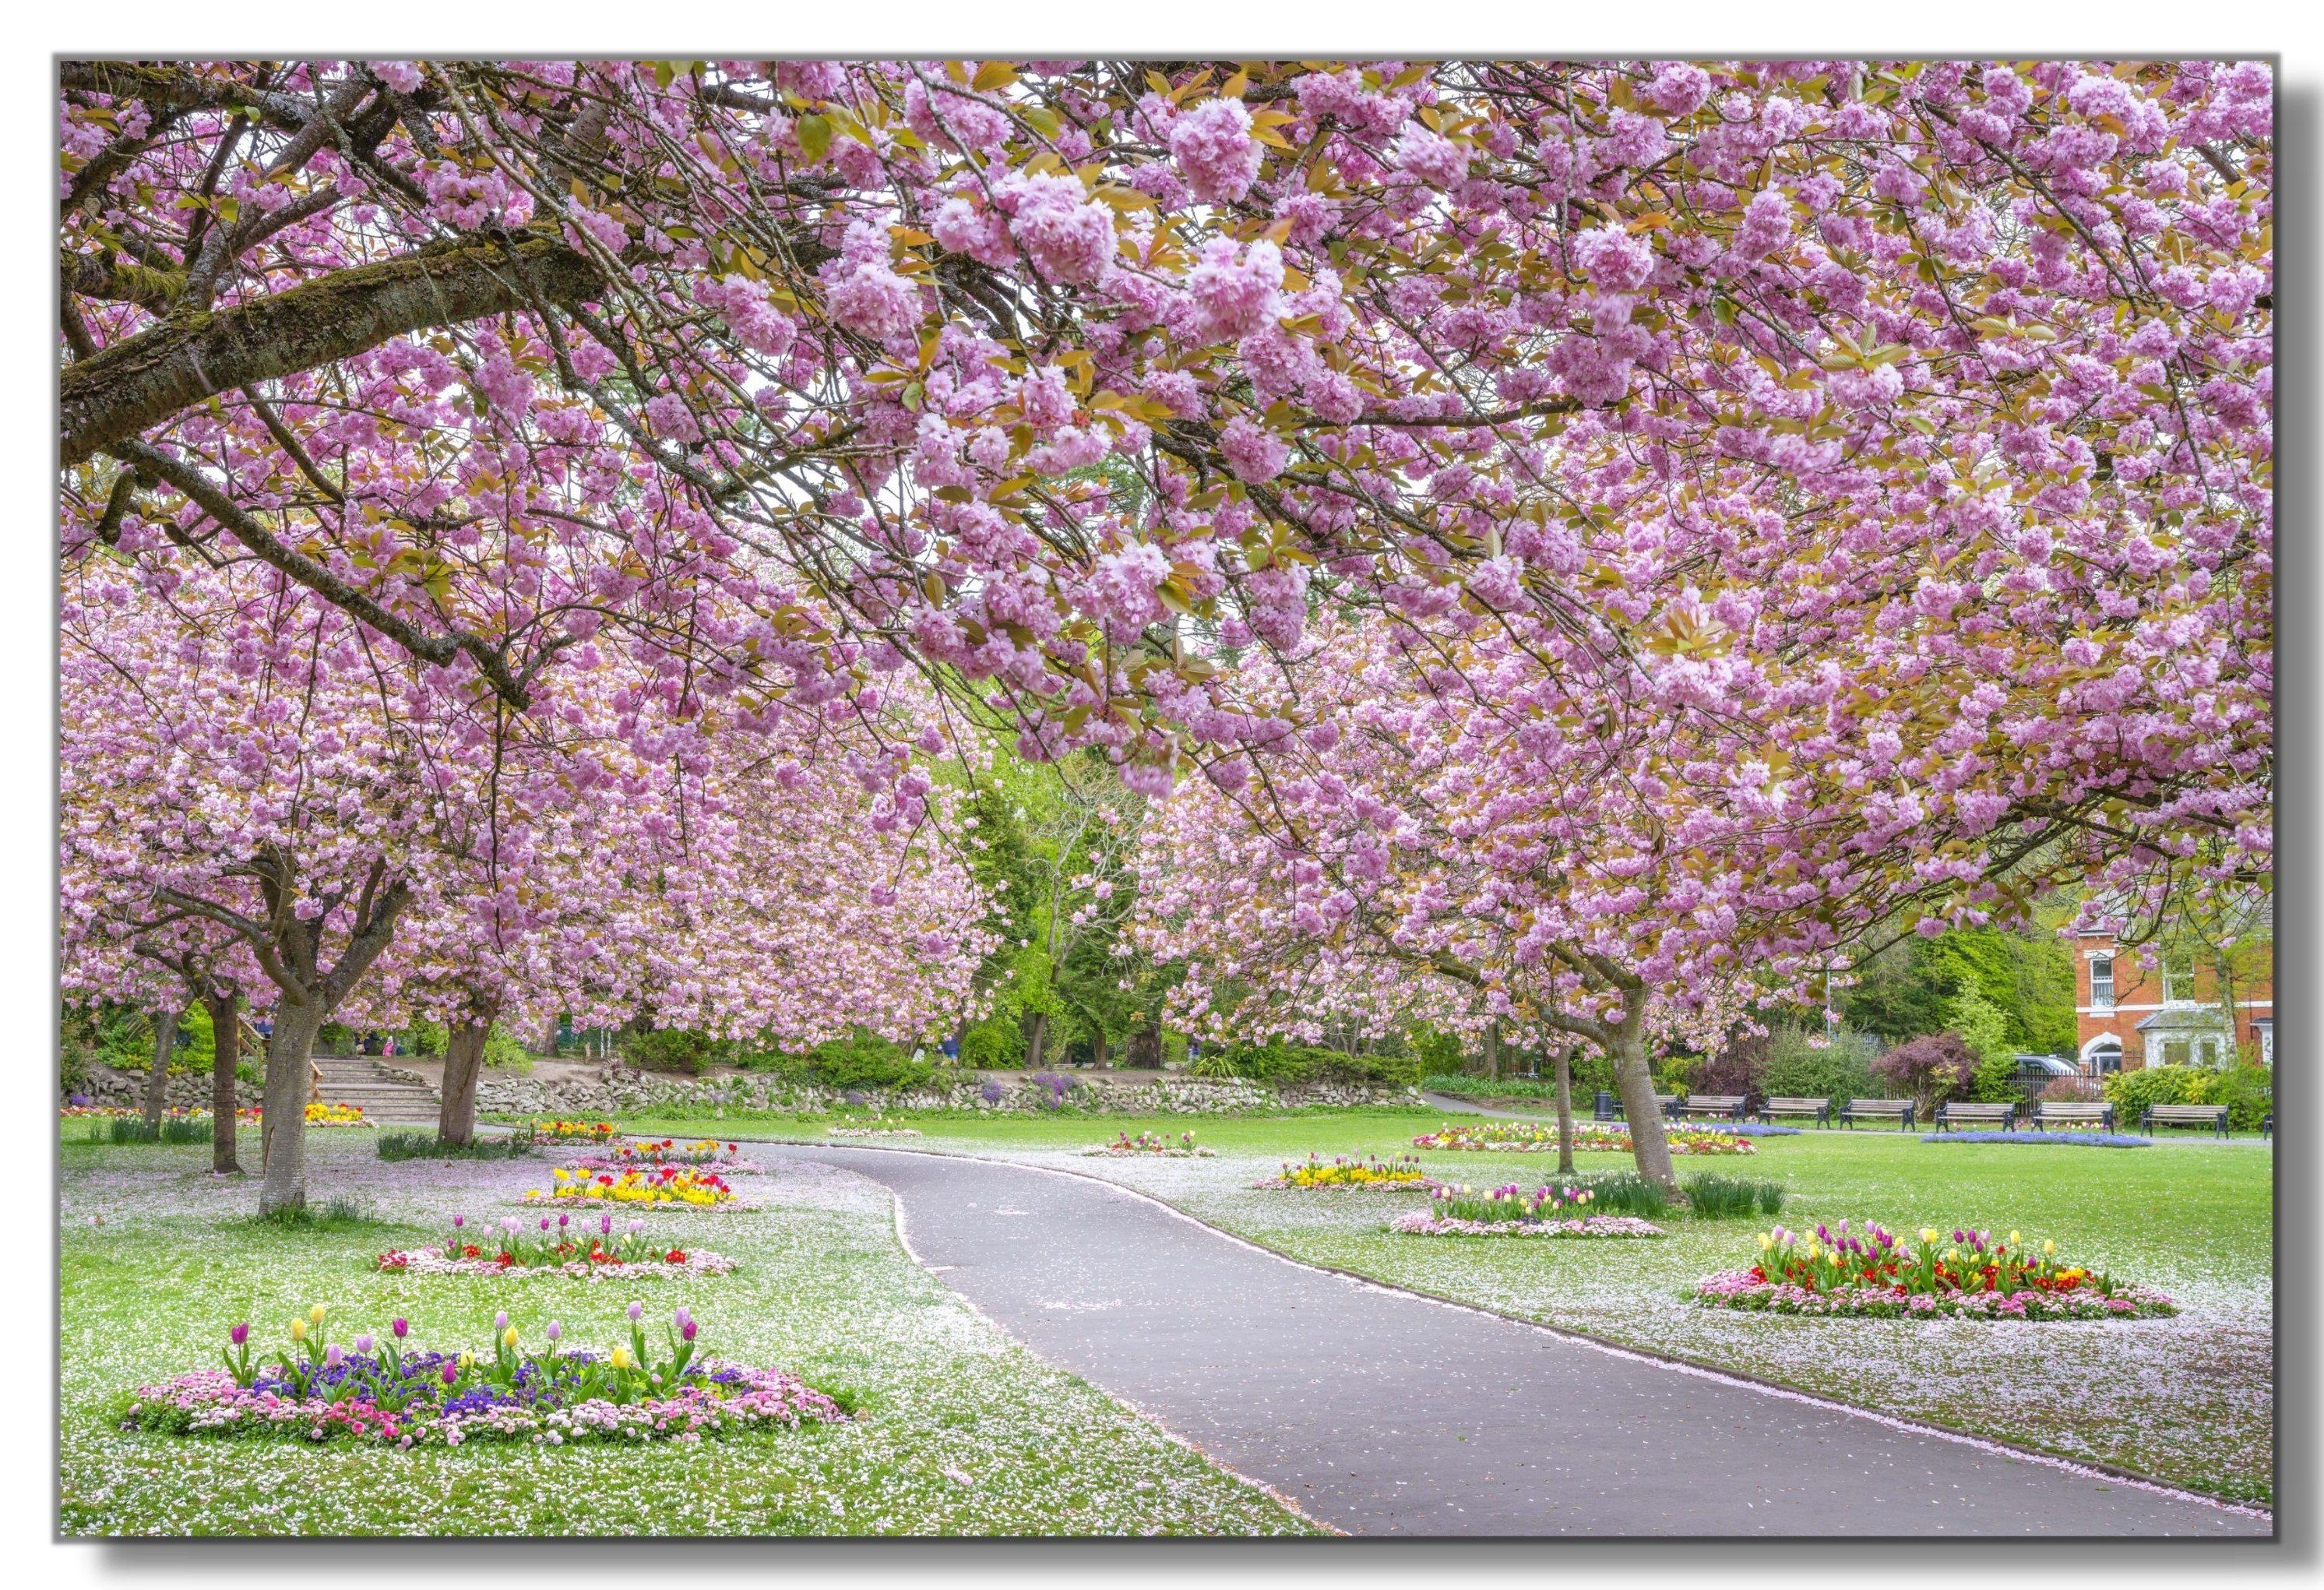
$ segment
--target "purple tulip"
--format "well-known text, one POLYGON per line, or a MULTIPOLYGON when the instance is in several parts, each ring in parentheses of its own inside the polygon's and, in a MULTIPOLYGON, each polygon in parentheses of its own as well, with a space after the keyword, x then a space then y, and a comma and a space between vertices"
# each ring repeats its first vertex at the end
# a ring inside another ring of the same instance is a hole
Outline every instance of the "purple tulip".
POLYGON ((549 1218, 544 1216, 539 1221, 540 1229, 546 1231, 549 1228, 550 1223, 549 1218))
POLYGON ((332 1344, 326 1348, 325 1360, 327 1366, 336 1368, 341 1364, 343 1357, 342 1349, 336 1344, 332 1344))
POLYGON ((509 1317, 505 1311, 498 1311, 494 1317, 494 1327, 496 1332, 503 1332, 507 1329, 509 1323, 509 1317))
POLYGON ((678 1306, 674 1312, 674 1321, 681 1327, 691 1322, 691 1317, 689 1309, 684 1306, 678 1306))
POLYGON ((642 1312, 642 1306, 641 1302, 632 1300, 627 1308, 627 1317, 633 1322, 641 1320, 642 1312))
POLYGON ((368 1333, 363 1333, 355 1337, 353 1345, 357 1354, 368 1354, 372 1352, 374 1338, 368 1333))
POLYGON ((240 1323, 232 1327, 229 1333, 230 1340, 235 1345, 239 1346, 246 1344, 251 1327, 245 1323, 240 1323))
POLYGON ((569 1216, 561 1214, 558 1216, 557 1224, 560 1229, 566 1227, 569 1221, 569 1216))
POLYGON ((453 1225, 456 1230, 465 1226, 465 1215, 456 1215, 453 1218, 453 1225))
POLYGON ((400 1340, 407 1336, 409 1327, 406 1319, 399 1317, 392 1321, 392 1333, 400 1340))
POLYGON ((441 1377, 445 1385, 451 1386, 456 1382, 458 1372, 456 1362, 447 1361, 441 1367, 441 1377))
POLYGON ((561 1324, 552 1319, 546 1327, 545 1334, 548 1340, 553 1343, 560 1339, 562 1335, 561 1324))
POLYGON ((696 1339, 698 1328, 695 1321, 689 1318, 684 1321, 680 1328, 680 1336, 684 1341, 690 1343, 696 1339))
POLYGON ((613 1216, 609 1214, 601 1215, 601 1221, 600 1225, 601 1235, 610 1236, 613 1225, 613 1216))

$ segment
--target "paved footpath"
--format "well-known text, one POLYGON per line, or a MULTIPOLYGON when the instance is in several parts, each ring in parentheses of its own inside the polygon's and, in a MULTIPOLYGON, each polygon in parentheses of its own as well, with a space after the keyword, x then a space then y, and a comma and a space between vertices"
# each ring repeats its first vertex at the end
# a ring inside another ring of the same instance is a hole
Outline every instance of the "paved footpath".
POLYGON ((1086 1178, 960 1157, 906 1151, 763 1144, 753 1151, 836 1166, 884 1183, 898 1196, 905 1239, 918 1261, 1035 1352, 1130 1403, 1231 1469, 1276 1489, 1315 1519, 1352 1533, 1519 1535, 1976 1534, 2266 1536, 2269 1521, 2180 1495, 2043 1463, 1555 1336, 1530 1327, 1361 1283, 1272 1256, 1147 1199, 1086 1178))

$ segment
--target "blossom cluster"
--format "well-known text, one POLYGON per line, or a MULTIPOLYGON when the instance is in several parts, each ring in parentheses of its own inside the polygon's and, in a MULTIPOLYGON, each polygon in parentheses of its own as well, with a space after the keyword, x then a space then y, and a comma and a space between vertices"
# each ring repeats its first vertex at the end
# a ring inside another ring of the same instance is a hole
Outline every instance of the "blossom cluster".
POLYGON ((712 1166, 727 1174, 757 1172, 759 1166, 740 1158, 740 1144, 708 1139, 679 1143, 670 1138, 654 1142, 634 1142, 614 1144, 602 1152, 566 1161, 567 1170, 595 1172, 658 1168, 666 1165, 712 1166))
POLYGON ((381 1271, 428 1274, 558 1275, 589 1278, 696 1273, 722 1274, 733 1270, 732 1262, 709 1252, 692 1253, 650 1238, 645 1221, 632 1217, 619 1233, 612 1212, 601 1211, 593 1223, 586 1214, 576 1225, 573 1213, 561 1211, 554 1216, 503 1216, 494 1229, 456 1214, 446 1242, 413 1251, 389 1250, 376 1261, 381 1271))

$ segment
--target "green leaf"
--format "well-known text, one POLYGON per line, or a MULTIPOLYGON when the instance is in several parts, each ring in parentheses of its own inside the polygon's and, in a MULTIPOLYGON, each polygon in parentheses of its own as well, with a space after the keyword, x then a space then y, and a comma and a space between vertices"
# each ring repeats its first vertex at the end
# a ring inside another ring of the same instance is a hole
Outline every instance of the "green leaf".
POLYGON ((835 131, 830 120, 820 115, 809 115, 800 118, 795 125, 794 132, 802 151, 810 161, 820 160, 828 150, 835 131))

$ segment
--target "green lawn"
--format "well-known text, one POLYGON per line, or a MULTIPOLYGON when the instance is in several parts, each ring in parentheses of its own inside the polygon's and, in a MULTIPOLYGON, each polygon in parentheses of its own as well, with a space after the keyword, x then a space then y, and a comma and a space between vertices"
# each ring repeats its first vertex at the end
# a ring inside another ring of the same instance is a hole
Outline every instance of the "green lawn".
POLYGON ((1051 1368, 999 1334, 901 1253, 885 1192, 854 1177, 814 1173, 736 1179, 765 1210, 652 1216, 653 1225, 742 1262, 731 1277, 628 1286, 378 1275, 371 1262, 383 1248, 428 1241, 457 1212, 496 1218, 525 1187, 546 1184, 548 1161, 381 1163, 368 1132, 316 1132, 309 1141, 313 1194, 354 1193, 393 1225, 295 1233, 250 1224, 255 1188, 208 1177, 208 1147, 89 1147, 70 1126, 61 1155, 60 1530, 67 1534, 461 1534, 1290 1533, 1310 1526, 1078 1380, 1051 1368), (640 1448, 491 1446, 410 1451, 121 1434, 105 1416, 112 1399, 139 1382, 214 1364, 228 1325, 247 1318, 271 1352, 293 1312, 327 1303, 337 1340, 407 1316, 417 1345, 484 1347, 493 1310, 504 1307, 530 1342, 556 1317, 572 1345, 610 1345, 627 1332, 620 1313, 632 1296, 659 1310, 684 1301, 702 1322, 710 1352, 786 1367, 861 1399, 861 1420, 846 1427, 640 1448))
MULTIPOLYGON (((1702 1169, 1780 1179, 1790 1191, 1785 1225, 1874 1219, 1900 1231, 1968 1224, 2053 1239, 2074 1259, 2173 1295, 2183 1310, 2175 1319, 2127 1323, 1999 1323, 1803 1319, 1695 1309, 1683 1294, 1703 1274, 1748 1264, 1758 1223, 1670 1220, 1665 1242, 1614 1244, 1417 1238, 1387 1233, 1385 1216, 1418 1205, 1417 1195, 1258 1192, 1248 1185, 1289 1157, 1411 1152, 1410 1138, 1443 1118, 1430 1112, 1276 1117, 913 1117, 920 1148, 1018 1155, 1118 1180, 1165 1198, 1205 1220, 1300 1259, 1957 1428, 2109 1464, 2232 1499, 2269 1500, 2273 1447, 2272 1148, 2255 1140, 2166 1139, 2144 1149, 1923 1143, 1916 1134, 1860 1130, 1759 1140, 1755 1157, 1679 1160, 1682 1175, 1702 1169), (1079 1157, 1071 1151, 1123 1131, 1193 1132, 1219 1159, 1137 1161, 1079 1157)), ((1423 1154, 1431 1173, 1480 1186, 1539 1176, 1554 1155, 1423 1154)), ((825 1140, 829 1118, 639 1120, 638 1130, 825 1140)), ((1625 1166, 1627 1156, 1582 1154, 1583 1170, 1625 1166)))

